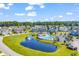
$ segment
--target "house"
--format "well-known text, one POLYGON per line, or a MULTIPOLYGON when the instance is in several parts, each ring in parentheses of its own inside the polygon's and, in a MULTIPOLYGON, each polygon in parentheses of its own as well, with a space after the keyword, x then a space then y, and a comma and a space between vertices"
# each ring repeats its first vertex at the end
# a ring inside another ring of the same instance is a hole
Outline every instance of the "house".
POLYGON ((59 42, 64 42, 66 39, 67 38, 63 35, 59 35, 61 36, 57 36, 59 42))
POLYGON ((15 33, 26 33, 24 32, 25 28, 24 26, 20 26, 18 27, 13 28, 12 32, 13 31, 15 33))
POLYGON ((1 27, 0 30, 0 34, 3 35, 8 35, 12 33, 12 30, 8 27, 1 27))
POLYGON ((58 26, 51 26, 53 27, 49 27, 48 32, 57 32, 59 30, 58 26))
POLYGON ((56 29, 52 27, 53 28, 49 28, 48 31, 49 32, 55 32, 56 29))
POLYGON ((36 26, 32 27, 32 32, 46 32, 47 31, 47 27, 43 25, 34 25, 36 26))
POLYGON ((61 26, 63 27, 59 27, 59 31, 66 31, 64 32, 68 31, 68 28, 66 26, 61 26))
POLYGON ((73 47, 70 48, 75 49, 79 52, 79 39, 78 39, 74 37, 73 36, 73 41, 69 42, 72 44, 69 44, 73 47))

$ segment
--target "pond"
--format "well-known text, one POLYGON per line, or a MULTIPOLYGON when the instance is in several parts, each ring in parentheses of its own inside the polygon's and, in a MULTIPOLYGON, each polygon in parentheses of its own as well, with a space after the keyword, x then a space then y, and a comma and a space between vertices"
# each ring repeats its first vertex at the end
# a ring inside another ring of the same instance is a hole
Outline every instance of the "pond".
POLYGON ((57 46, 56 46, 49 44, 42 43, 38 41, 33 39, 31 35, 30 37, 27 38, 22 42, 20 44, 25 47, 28 48, 41 51, 46 52, 53 52, 57 50, 57 46))

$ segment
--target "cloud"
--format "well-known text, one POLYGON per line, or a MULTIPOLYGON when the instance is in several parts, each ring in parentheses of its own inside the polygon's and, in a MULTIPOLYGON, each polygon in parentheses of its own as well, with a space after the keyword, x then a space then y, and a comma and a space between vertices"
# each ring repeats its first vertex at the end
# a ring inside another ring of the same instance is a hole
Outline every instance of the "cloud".
POLYGON ((31 12, 26 13, 28 14, 22 13, 15 13, 16 16, 26 16, 24 15, 29 16, 34 16, 32 17, 37 16, 37 13, 35 11, 31 11, 31 12))
POLYGON ((15 13, 16 16, 24 16, 26 14, 22 13, 15 13))
POLYGON ((4 4, 0 3, 0 8, 4 8, 6 6, 4 4))
POLYGON ((41 21, 43 22, 46 21, 51 21, 51 20, 45 17, 43 17, 41 21))
POLYGON ((0 13, 0 15, 3 15, 3 13, 0 13))
POLYGON ((29 5, 33 5, 31 6, 37 5, 41 8, 44 8, 45 7, 44 3, 29 3, 29 5))
POLYGON ((44 5, 40 5, 40 8, 44 8, 45 6, 44 5))
POLYGON ((9 9, 10 7, 9 6, 5 6, 5 4, 1 3, 0 4, 0 9, 9 9))
POLYGON ((30 11, 32 12, 28 12, 27 15, 28 16, 37 16, 37 13, 34 11, 30 11))
POLYGON ((62 18, 64 16, 60 15, 59 18, 62 18))
POLYGON ((33 10, 33 6, 29 6, 25 8, 26 12, 28 10, 33 10))
POLYGON ((74 21, 76 19, 72 19, 69 21, 74 21))
POLYGON ((15 5, 12 3, 8 3, 8 7, 9 6, 15 5))
POLYGON ((70 12, 67 12, 66 15, 72 15, 74 13, 70 12))
POLYGON ((27 3, 30 5, 40 5, 42 3, 27 3))
POLYGON ((13 3, 8 3, 7 6, 3 3, 0 3, 0 9, 4 9, 9 10, 11 8, 9 7, 13 5, 13 3))
POLYGON ((8 6, 6 7, 3 8, 5 9, 10 9, 10 7, 8 6))
POLYGON ((50 16, 50 19, 54 19, 53 15, 51 18, 50 16))
POLYGON ((29 18, 25 20, 28 22, 34 22, 36 20, 30 19, 29 18))
POLYGON ((50 20, 46 18, 43 20, 48 21, 50 20))

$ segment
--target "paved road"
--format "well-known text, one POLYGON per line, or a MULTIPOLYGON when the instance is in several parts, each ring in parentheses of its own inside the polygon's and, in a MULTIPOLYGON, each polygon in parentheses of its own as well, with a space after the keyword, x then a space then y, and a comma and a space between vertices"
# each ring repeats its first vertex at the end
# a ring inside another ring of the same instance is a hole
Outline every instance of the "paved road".
POLYGON ((1 51, 7 55, 8 56, 23 56, 15 52, 8 47, 2 42, 3 40, 3 36, 0 36, 0 47, 1 51))
POLYGON ((6 54, 4 53, 0 53, 0 56, 6 56, 6 54))

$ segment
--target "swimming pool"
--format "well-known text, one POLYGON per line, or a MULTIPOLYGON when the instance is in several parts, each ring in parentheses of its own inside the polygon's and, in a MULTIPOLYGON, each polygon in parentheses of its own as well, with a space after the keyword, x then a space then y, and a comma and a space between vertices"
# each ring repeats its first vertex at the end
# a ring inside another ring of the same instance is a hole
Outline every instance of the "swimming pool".
POLYGON ((54 38, 54 37, 48 34, 47 33, 44 37, 41 33, 40 35, 39 33, 38 38, 48 40, 53 40, 54 38))
POLYGON ((79 33, 77 32, 71 32, 70 35, 75 36, 79 36, 79 33))
POLYGON ((52 52, 57 50, 57 46, 56 46, 49 44, 42 43, 36 40, 30 38, 30 40, 28 40, 28 37, 26 40, 20 43, 21 45, 27 48, 31 48, 32 49, 41 51, 46 52, 52 52))

